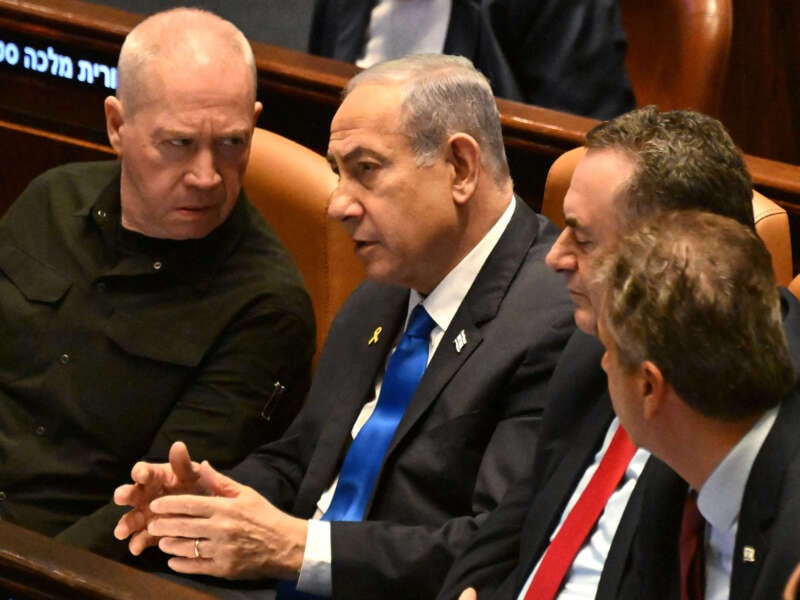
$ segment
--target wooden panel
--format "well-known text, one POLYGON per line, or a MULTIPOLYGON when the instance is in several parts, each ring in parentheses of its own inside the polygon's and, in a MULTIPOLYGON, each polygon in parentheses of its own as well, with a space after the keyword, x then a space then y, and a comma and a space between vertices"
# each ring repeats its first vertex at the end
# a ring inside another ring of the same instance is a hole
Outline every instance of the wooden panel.
POLYGON ((89 552, 66 545, 47 537, 0 520, 0 595, 17 600, 159 600, 166 598, 173 600, 210 600, 211 596, 109 560, 89 552))
POLYGON ((721 117, 736 141, 746 152, 795 164, 800 163, 800 4, 795 0, 733 0, 734 15, 733 32, 728 71, 722 97, 721 117))

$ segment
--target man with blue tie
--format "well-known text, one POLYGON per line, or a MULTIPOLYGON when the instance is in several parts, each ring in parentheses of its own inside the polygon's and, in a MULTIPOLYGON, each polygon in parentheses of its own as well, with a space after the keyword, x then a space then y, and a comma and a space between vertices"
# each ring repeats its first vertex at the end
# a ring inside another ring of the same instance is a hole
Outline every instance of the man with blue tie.
POLYGON ((135 484, 119 488, 116 502, 133 506, 114 532, 120 538, 131 536, 130 548, 135 554, 157 543, 176 572, 257 581, 256 586, 269 587, 269 578, 281 578, 279 597, 300 591, 339 598, 434 596, 453 558, 515 478, 530 470, 546 384, 573 326, 570 301, 557 275, 544 266, 544 258, 559 231, 513 194, 496 106, 488 82, 466 59, 441 55, 417 55, 374 66, 358 75, 348 84, 343 101, 332 122, 328 158, 340 181, 330 200, 329 213, 347 228, 369 279, 347 301, 329 332, 307 403, 282 439, 261 448, 226 475, 191 462, 185 445, 174 445, 169 465, 138 464, 131 473, 135 484))

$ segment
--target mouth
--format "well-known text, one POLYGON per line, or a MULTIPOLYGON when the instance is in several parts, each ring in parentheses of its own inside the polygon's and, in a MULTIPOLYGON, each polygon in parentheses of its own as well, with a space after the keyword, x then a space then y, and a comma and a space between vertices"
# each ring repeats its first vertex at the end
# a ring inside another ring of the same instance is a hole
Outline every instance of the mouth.
POLYGON ((207 206, 183 206, 175 208, 175 212, 185 217, 193 218, 204 216, 216 210, 216 205, 209 205, 207 206))
POLYGON ((372 241, 360 240, 353 240, 355 252, 357 253, 364 250, 376 245, 377 243, 372 241))

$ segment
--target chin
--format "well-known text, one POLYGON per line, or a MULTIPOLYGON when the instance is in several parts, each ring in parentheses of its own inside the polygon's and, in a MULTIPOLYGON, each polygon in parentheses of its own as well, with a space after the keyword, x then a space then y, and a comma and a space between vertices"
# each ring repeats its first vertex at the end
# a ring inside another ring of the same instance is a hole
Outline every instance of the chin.
POLYGON ((587 334, 596 337, 598 336, 597 327, 597 320, 594 312, 583 308, 576 308, 574 315, 575 324, 578 329, 587 334))

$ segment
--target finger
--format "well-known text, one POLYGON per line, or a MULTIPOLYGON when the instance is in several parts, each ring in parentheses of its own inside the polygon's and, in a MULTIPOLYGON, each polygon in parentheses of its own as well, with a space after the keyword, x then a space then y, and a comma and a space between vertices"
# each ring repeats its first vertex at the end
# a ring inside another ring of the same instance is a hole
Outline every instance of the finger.
POLYGON ((129 506, 144 509, 154 497, 158 496, 158 488, 138 484, 127 484, 116 488, 113 498, 116 505, 129 506))
POLYGON ((201 538, 163 537, 158 540, 158 547, 162 552, 173 556, 194 559, 211 559, 211 544, 208 540, 201 538))
POLYGON ((138 556, 147 548, 156 546, 158 541, 156 537, 152 536, 145 530, 136 533, 132 536, 128 544, 129 550, 133 555, 138 556))
POLYGON ((178 441, 173 443, 170 449, 169 456, 169 462, 173 472, 178 480, 189 484, 197 480, 197 464, 192 462, 187 446, 182 442, 178 441))
POLYGON ((164 465, 155 464, 142 461, 135 463, 131 471, 131 477, 134 483, 148 487, 156 485, 157 486, 162 484, 164 476, 164 465))
POLYGON ((118 522, 113 532, 114 535, 117 539, 122 540, 132 535, 132 534, 145 529, 146 525, 146 516, 140 511, 136 510, 132 510, 123 515, 118 522))
POLYGON ((218 568, 216 564, 212 559, 200 558, 200 559, 180 557, 173 557, 168 560, 167 564, 173 571, 184 574, 193 574, 218 575, 218 568))
POLYGON ((199 483, 207 492, 214 496, 219 496, 229 498, 238 496, 242 488, 241 484, 215 470, 208 461, 203 461, 200 466, 198 471, 199 483))
POLYGON ((458 600, 477 600, 477 594, 475 589, 471 588, 466 588, 460 595, 458 600))
POLYGON ((131 484, 125 484, 116 488, 113 495, 113 500, 115 504, 122 506, 134 506, 133 499, 135 495, 135 485, 131 484))
POLYGON ((193 539, 199 537, 203 537, 204 533, 209 532, 209 521, 205 518, 199 518, 180 516, 171 516, 167 517, 156 517, 151 519, 147 526, 147 532, 152 536, 160 538, 164 537, 187 538, 193 539))
POLYGON ((216 507, 213 497, 190 494, 182 494, 171 496, 163 496, 152 501, 149 506, 149 510, 156 515, 180 515, 192 517, 208 517, 212 515, 216 507))

